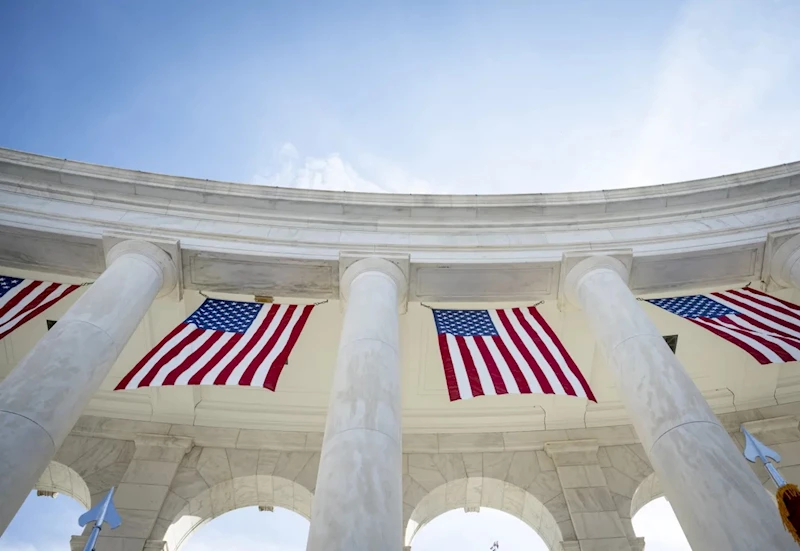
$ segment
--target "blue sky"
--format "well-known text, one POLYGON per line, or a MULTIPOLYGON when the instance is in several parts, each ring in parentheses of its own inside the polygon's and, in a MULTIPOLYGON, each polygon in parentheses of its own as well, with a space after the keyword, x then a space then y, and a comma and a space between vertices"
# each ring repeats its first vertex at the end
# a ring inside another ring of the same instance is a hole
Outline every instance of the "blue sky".
POLYGON ((458 192, 531 192, 606 188, 660 183, 760 167, 800 159, 800 105, 797 101, 800 4, 792 0, 545 2, 302 2, 175 0, 170 1, 112 2, 76 1, 2 2, 0 44, 0 145, 71 159, 213 179, 359 190, 458 192))
MULTIPOLYGON (((262 551, 305 551, 310 522, 298 514, 278 507, 271 513, 259 512, 256 506, 233 511, 210 521, 191 536, 180 551, 249 551, 256 548, 262 551)), ((547 547, 535 532, 521 521, 503 512, 485 508, 476 514, 456 510, 443 514, 421 529, 412 543, 413 551, 487 551, 494 541, 500 541, 502 551, 547 551, 547 547)), ((81 532, 76 519, 84 512, 80 504, 61 494, 55 498, 37 497, 33 492, 4 535, 0 539, 0 551, 67 551, 70 536, 81 532)), ((638 535, 646 537, 648 551, 691 551, 669 505, 663 497, 644 506, 634 519, 634 527, 638 535)))
MULTIPOLYGON (((358 191, 458 193, 504 193, 568 191, 656 184, 746 170, 800 159, 800 3, 795 0, 751 0, 508 2, 437 1, 317 2, 163 0, 0 2, 0 146, 55 156, 142 170, 249 183, 358 191)), ((70 523, 78 506, 41 498, 29 501, 0 543, 2 551, 48 551, 66 548, 63 534, 77 533, 70 523)), ((425 551, 425 538, 431 538, 430 549, 447 550, 436 537, 466 533, 474 525, 492 532, 513 530, 489 513, 478 518, 452 513, 421 532, 416 550, 425 551)), ((648 550, 686 550, 664 501, 648 505, 655 512, 644 528, 665 532, 648 540, 648 550)), ((189 546, 214 548, 214 536, 246 511, 222 517, 197 534, 189 546)), ((302 530, 278 525, 275 533, 304 538, 302 530)), ((293 551, 300 544, 277 541, 275 549, 293 551)))

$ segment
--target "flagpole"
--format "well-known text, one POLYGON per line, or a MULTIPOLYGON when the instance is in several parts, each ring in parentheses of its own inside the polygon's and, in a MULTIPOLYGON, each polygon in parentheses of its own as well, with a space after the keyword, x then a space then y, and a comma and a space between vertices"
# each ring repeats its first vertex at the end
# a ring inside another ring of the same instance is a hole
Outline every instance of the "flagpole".
POLYGON ((113 496, 115 489, 113 486, 100 504, 85 513, 79 519, 79 525, 84 526, 93 520, 95 523, 84 547, 84 551, 94 551, 96 543, 104 522, 108 522, 112 530, 121 524, 121 520, 113 504, 113 496))
POLYGON ((115 489, 112 487, 104 501, 103 505, 93 527, 92 531, 87 541, 84 551, 94 551, 94 547, 97 540, 107 513, 108 505, 113 495, 115 489))

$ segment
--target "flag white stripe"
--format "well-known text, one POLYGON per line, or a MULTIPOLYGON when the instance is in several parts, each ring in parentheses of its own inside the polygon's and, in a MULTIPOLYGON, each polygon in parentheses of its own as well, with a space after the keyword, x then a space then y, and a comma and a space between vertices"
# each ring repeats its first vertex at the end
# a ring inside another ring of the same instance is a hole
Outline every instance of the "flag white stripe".
MULTIPOLYGON (((29 286, 36 282, 32 280, 23 280, 23 282, 17 285, 7 292, 0 300, 0 307, 10 302, 17 295, 21 293, 29 286)), ((13 318, 13 314, 9 312, 0 317, 0 324, 5 324, 9 320, 13 318)))
POLYGON ((532 369, 527 362, 518 349, 512 338, 506 330, 496 311, 489 311, 490 316, 501 339, 517 364, 527 382, 532 393, 542 393, 541 387, 532 369))
POLYGON ((534 342, 533 342, 512 311, 506 310, 508 319, 510 320, 512 326, 530 354, 533 356, 534 360, 547 379, 555 394, 566 394, 558 378, 549 362, 545 359, 534 342))
POLYGON ((492 337, 475 337, 478 338, 482 338, 494 361, 501 375, 506 387, 507 392, 510 393, 519 394, 520 391, 515 378, 492 337))
POLYGON ((174 385, 187 385, 190 379, 198 372, 206 366, 209 362, 226 343, 233 338, 236 333, 225 332, 196 362, 180 375, 176 379, 174 385))
POLYGON ((796 325, 800 325, 797 320, 793 320, 774 310, 768 310, 759 305, 740 297, 732 296, 731 298, 738 300, 747 306, 747 309, 729 302, 721 297, 712 296, 711 298, 738 312, 748 316, 765 325, 774 329, 778 332, 783 332, 794 336, 800 338, 800 333, 780 323, 768 319, 761 314, 765 313, 796 325))
MULTIPOLYGON (((288 305, 279 305, 267 328, 258 340, 248 351, 244 357, 233 370, 227 380, 233 383, 239 381, 254 359, 276 331, 288 308, 288 305)), ((264 306, 261 310, 267 310, 272 306, 264 306)))
POLYGON ((0 299, 0 307, 12 300, 14 296, 21 292, 26 287, 36 281, 30 280, 23 280, 22 282, 12 288, 4 295, 0 299))
MULTIPOLYGON (((0 318, 0 331, 5 331, 7 325, 14 322, 16 317, 35 299, 41 295, 46 294, 46 291, 49 285, 48 283, 41 283, 39 286, 22 299, 0 318)), ((20 287, 23 285, 21 284, 16 287, 20 287)), ((28 282, 32 284, 33 282, 28 282)))
MULTIPOLYGON (((64 294, 70 289, 71 285, 65 285, 61 284, 52 292, 47 294, 45 298, 34 309, 51 302, 50 306, 53 306, 55 302, 61 299, 64 294)), ((6 322, 0 322, 0 333, 3 333, 12 329, 23 322, 23 321, 28 313, 23 311, 18 316, 6 322)), ((45 289, 37 289, 39 292, 34 291, 35 296, 40 296, 45 289)), ((4 316, 4 320, 9 316, 4 316)), ((16 287, 23 286, 21 284, 16 287)), ((29 300, 26 304, 30 304, 29 300)))
MULTIPOLYGON (((763 302, 765 302, 774 307, 779 308, 790 311, 795 312, 798 317, 800 317, 800 311, 794 310, 790 307, 769 295, 763 295, 757 294, 750 292, 746 289, 742 289, 742 291, 749 295, 752 295, 753 299, 757 298, 763 302)), ((795 320, 796 324, 799 320, 795 320)))
POLYGON ((470 353, 480 380, 480 384, 485 395, 497 395, 497 390, 492 379, 485 362, 474 340, 475 337, 466 337, 464 340, 470 353))
POLYGON ((214 332, 209 330, 203 330, 203 333, 193 341, 182 349, 169 361, 161 367, 148 386, 162 386, 163 382, 170 373, 181 365, 189 355, 196 351, 207 341, 211 338, 214 332))
MULTIPOLYGON (((251 382, 251 386, 263 387, 266 378, 275 360, 283 351, 290 337, 292 331, 302 315, 304 308, 301 306, 294 309, 289 321, 272 348, 268 353, 254 375, 251 382)), ((284 316, 289 314, 285 311, 284 316)))
POLYGON ((793 345, 770 333, 766 332, 762 329, 755 326, 737 316, 731 315, 727 317, 731 325, 737 325, 740 331, 744 331, 745 335, 750 334, 754 334, 777 345, 792 356, 800 359, 800 341, 793 345))
POLYGON ((728 326, 716 319, 709 320, 699 319, 695 320, 703 325, 712 327, 729 335, 735 339, 740 341, 748 345, 761 353, 765 356, 772 362, 781 362, 782 360, 771 350, 760 343, 744 335, 741 331, 729 328, 728 326))
POLYGON ((227 353, 202 379, 200 385, 213 385, 216 378, 230 363, 237 355, 248 343, 252 339, 254 334, 261 325, 266 317, 268 311, 268 307, 262 307, 248 329, 241 337, 238 341, 227 353))
POLYGON ((447 340, 454 371, 458 385, 459 393, 461 399, 465 399, 472 398, 473 396, 467 375, 467 372, 463 362, 458 344, 455 336, 447 334, 445 339, 447 340))
POLYGON ((527 309, 521 309, 525 318, 534 330, 539 336, 569 382, 577 396, 582 397, 586 397, 586 393, 580 381, 574 374, 546 331, 541 326, 537 320, 533 317, 527 309))
POLYGON ((182 330, 161 346, 157 352, 149 359, 129 382, 126 388, 131 389, 137 388, 141 382, 158 362, 172 349, 178 345, 184 338, 198 327, 194 324, 186 324, 182 330))

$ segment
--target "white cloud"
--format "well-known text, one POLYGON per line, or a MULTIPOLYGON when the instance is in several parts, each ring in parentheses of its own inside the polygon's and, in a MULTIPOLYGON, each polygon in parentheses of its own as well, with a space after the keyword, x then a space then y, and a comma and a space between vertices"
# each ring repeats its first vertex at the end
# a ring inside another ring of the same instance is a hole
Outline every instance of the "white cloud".
POLYGON ((798 16, 795 2, 768 2, 761 0, 694 0, 687 3, 663 51, 662 62, 653 84, 653 95, 650 109, 645 119, 626 175, 621 184, 631 186, 712 176, 795 160, 800 151, 800 111, 793 97, 785 95, 800 60, 800 43, 790 21, 798 16))
POLYGON ((287 142, 282 145, 264 169, 262 174, 255 175, 250 183, 273 186, 306 189, 380 193, 432 193, 431 186, 425 181, 412 176, 395 164, 371 155, 363 155, 363 165, 375 176, 374 180, 366 179, 348 162, 337 153, 332 153, 322 157, 301 157, 300 153, 292 143, 287 142))

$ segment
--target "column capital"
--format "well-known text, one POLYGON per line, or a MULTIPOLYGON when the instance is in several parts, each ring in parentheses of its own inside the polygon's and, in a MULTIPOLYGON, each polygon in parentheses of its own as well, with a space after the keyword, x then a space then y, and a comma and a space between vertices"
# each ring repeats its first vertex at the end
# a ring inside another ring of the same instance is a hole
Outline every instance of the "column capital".
POLYGON ((339 283, 340 298, 343 302, 347 301, 353 280, 366 273, 373 272, 380 273, 390 278, 395 282, 398 292, 398 305, 403 312, 407 303, 408 292, 409 255, 385 256, 367 256, 355 254, 341 253, 339 260, 340 284, 339 283))
POLYGON ((172 242, 156 243, 136 238, 128 238, 111 235, 105 235, 103 239, 105 252, 106 266, 111 266, 116 260, 131 253, 144 258, 162 275, 162 284, 158 296, 162 297, 167 295, 180 285, 180 242, 172 242))
POLYGON ((791 287, 800 288, 800 232, 791 231, 787 232, 780 232, 769 235, 767 245, 767 254, 772 254, 765 265, 769 272, 764 274, 765 278, 770 277, 782 287, 791 287))
POLYGON ((595 253, 588 252, 570 253, 564 254, 561 265, 561 278, 559 290, 559 300, 562 304, 566 302, 580 308, 577 293, 583 278, 593 272, 599 270, 609 270, 618 274, 627 285, 632 264, 632 251, 607 251, 595 253))

